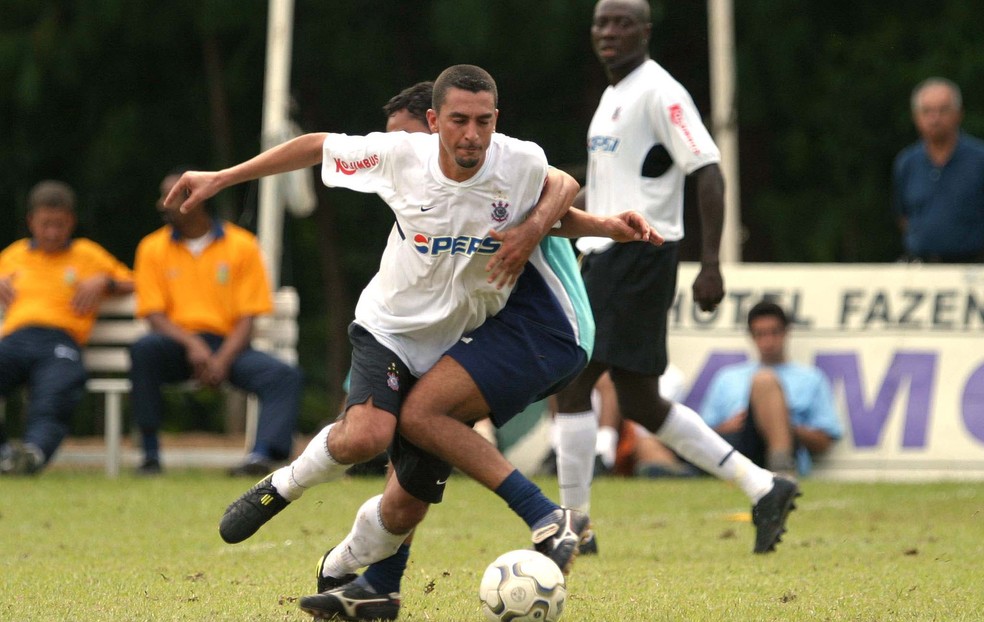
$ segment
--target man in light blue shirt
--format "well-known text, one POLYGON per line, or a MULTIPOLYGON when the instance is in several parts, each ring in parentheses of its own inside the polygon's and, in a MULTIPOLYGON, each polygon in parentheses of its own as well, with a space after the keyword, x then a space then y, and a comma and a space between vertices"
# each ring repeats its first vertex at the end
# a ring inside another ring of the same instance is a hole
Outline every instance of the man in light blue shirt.
POLYGON ((701 417, 736 448, 754 462, 770 470, 805 475, 810 472, 813 458, 825 453, 842 435, 842 429, 828 380, 819 369, 787 361, 785 345, 788 332, 788 319, 782 308, 775 303, 764 301, 753 306, 748 315, 749 332, 760 360, 736 364, 722 369, 713 380, 700 409, 701 417))

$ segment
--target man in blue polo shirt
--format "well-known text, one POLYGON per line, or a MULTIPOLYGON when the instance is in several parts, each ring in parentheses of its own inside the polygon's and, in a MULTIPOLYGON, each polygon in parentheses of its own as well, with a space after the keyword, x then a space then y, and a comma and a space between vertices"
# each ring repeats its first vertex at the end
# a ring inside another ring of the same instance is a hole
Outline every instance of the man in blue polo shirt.
POLYGON ((913 119, 921 140, 903 150, 896 158, 893 169, 893 209, 903 235, 905 258, 911 261, 954 263, 975 263, 984 261, 984 142, 959 131, 963 115, 961 90, 954 82, 934 76, 922 82, 913 90, 911 101, 913 119))

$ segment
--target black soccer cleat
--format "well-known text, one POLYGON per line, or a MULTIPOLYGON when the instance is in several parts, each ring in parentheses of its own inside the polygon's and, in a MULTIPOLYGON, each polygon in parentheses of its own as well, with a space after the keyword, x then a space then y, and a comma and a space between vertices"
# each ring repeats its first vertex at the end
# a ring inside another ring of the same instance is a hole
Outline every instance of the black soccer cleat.
POLYGON ((584 513, 566 508, 559 508, 539 521, 534 525, 531 538, 535 549, 555 562, 565 576, 569 573, 578 552, 578 548, 590 527, 590 518, 584 513))
POLYGON ((334 548, 333 547, 326 552, 321 558, 317 567, 317 589, 318 593, 325 592, 334 589, 351 582, 357 578, 357 574, 347 574, 340 578, 330 577, 323 576, 323 568, 328 556, 334 548))
POLYGON ((299 602, 300 608, 318 620, 366 621, 371 620, 394 620, 398 617, 400 606, 400 597, 399 593, 376 594, 352 582, 315 595, 302 597, 299 602))
POLYGON ((287 506, 290 502, 281 496, 272 484, 272 473, 258 482, 248 490, 238 499, 228 506, 220 522, 219 529, 220 534, 224 541, 231 544, 241 542, 252 536, 259 528, 287 506))
POLYGON ((774 485, 772 489, 752 507, 752 521, 756 529, 754 553, 766 553, 774 551, 776 546, 781 540, 781 536, 786 532, 785 523, 790 512, 795 509, 795 498, 801 495, 798 485, 794 480, 776 474, 773 479, 774 485))

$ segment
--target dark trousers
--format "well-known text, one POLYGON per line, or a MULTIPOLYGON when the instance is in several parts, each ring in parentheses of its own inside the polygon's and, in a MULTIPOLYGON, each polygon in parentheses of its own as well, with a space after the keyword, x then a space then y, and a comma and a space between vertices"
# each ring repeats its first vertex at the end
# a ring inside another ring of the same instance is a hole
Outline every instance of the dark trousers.
MULTIPOLYGON (((302 377, 299 370, 264 352, 249 348, 237 355, 230 369, 229 381, 233 386, 259 396, 260 408, 256 440, 253 451, 275 460, 289 458, 300 404, 302 377)), ((191 378, 191 370, 184 347, 177 342, 158 333, 149 333, 133 344, 130 349, 131 361, 130 377, 132 384, 131 403, 135 422, 144 436, 145 458, 158 458, 157 434, 163 422, 164 401, 161 389, 163 385, 181 382, 191 378)), ((221 345, 223 337, 212 334, 200 334, 215 352, 221 345)))
MULTIPOLYGON (((27 385, 28 391, 28 402, 23 441, 38 446, 48 462, 68 433, 72 417, 84 394, 87 374, 81 360, 80 346, 67 333, 59 329, 40 327, 28 327, 13 332, 0 340, 0 394, 6 397, 19 387, 27 385)), ((4 433, 0 429, 0 442, 5 442, 4 433)))

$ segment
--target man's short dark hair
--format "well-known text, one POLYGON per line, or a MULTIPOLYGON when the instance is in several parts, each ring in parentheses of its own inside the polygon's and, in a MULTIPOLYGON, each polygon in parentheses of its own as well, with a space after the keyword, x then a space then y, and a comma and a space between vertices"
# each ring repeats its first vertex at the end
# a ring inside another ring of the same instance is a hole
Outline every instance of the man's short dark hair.
POLYGON ((782 307, 775 303, 769 300, 764 300, 754 305, 748 312, 747 323, 750 330, 753 321, 758 318, 771 316, 777 318, 785 329, 788 325, 789 321, 782 307))
POLYGON ((449 89, 453 87, 474 93, 487 92, 492 93, 494 106, 498 106, 498 97, 496 83, 490 74, 482 68, 472 65, 463 64, 452 66, 446 69, 439 75, 434 84, 432 108, 438 112, 443 104, 449 89))
POLYGON ((28 197, 28 211, 30 212, 40 207, 59 208, 74 212, 76 203, 76 194, 69 185, 63 182, 55 180, 43 180, 35 185, 30 191, 28 197))
POLYGON ((392 98, 382 107, 387 118, 401 110, 407 110, 409 114, 425 125, 428 124, 426 113, 431 106, 433 98, 434 85, 433 81, 423 81, 406 88, 392 98))

